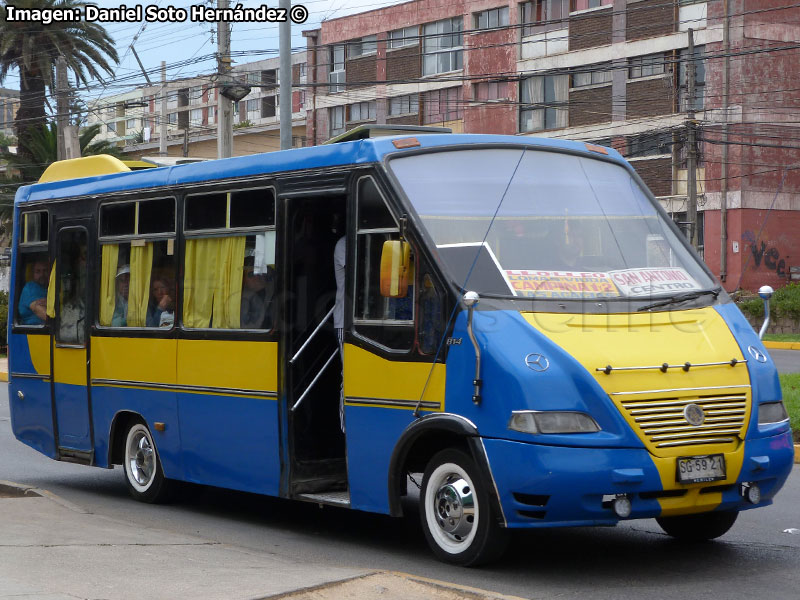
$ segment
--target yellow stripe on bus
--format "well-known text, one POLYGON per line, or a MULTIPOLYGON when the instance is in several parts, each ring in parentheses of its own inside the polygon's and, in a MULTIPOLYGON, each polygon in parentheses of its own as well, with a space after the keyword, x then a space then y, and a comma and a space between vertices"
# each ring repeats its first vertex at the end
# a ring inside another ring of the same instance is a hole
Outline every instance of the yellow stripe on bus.
MULTIPOLYGON (((423 401, 437 403, 439 412, 444 409, 446 366, 438 363, 434 365, 426 362, 407 362, 396 360, 387 360, 357 346, 345 344, 345 397, 418 401, 422 396, 423 401)), ((395 407, 405 410, 413 410, 413 406, 408 407, 395 407)))

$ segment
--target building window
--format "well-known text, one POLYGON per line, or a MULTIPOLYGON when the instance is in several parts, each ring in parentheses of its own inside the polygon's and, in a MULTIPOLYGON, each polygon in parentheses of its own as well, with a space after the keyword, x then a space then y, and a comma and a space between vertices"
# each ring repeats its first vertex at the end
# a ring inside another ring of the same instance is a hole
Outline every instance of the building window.
MULTIPOLYGON (((694 50, 695 78, 695 86, 694 95, 695 99, 693 108, 696 110, 702 110, 704 105, 705 83, 705 46, 696 46, 694 50)), ((687 79, 689 54, 688 49, 681 49, 679 55, 679 84, 680 110, 684 111, 688 109, 688 96, 687 79)))
POLYGON ((330 48, 329 57, 330 64, 329 83, 329 93, 343 92, 345 88, 345 45, 335 45, 330 48))
POLYGON ((196 86, 189 89, 189 105, 198 105, 202 104, 202 100, 203 92, 202 86, 196 86))
POLYGON ((276 117, 276 96, 268 96, 261 99, 261 117, 265 118, 276 117))
POLYGON ((462 16, 423 25, 423 75, 448 72, 462 69, 463 21, 462 16))
POLYGON ((475 29, 489 29, 498 27, 507 26, 509 22, 509 10, 507 6, 478 12, 474 16, 474 25, 475 29))
POLYGON ((345 106, 336 106, 329 109, 329 120, 330 138, 345 132, 345 120, 344 116, 345 110, 345 106))
POLYGON ((418 108, 419 100, 417 94, 413 94, 390 98, 389 109, 389 115, 392 116, 408 114, 414 114, 418 113, 418 108))
POLYGON ((634 79, 664 74, 665 70, 665 56, 661 53, 634 57, 629 59, 629 79, 634 79))
POLYGON ((672 134, 668 132, 652 132, 628 137, 627 142, 627 158, 643 157, 670 154, 672 150, 672 134))
POLYGON ((138 127, 138 119, 132 118, 134 119, 127 119, 126 122, 126 130, 136 130, 138 127))
POLYGON ((298 63, 296 66, 298 70, 298 76, 301 78, 305 78, 307 75, 307 63, 298 63))
POLYGON ((588 66, 582 71, 573 73, 572 78, 572 87, 575 88, 607 83, 611 83, 612 77, 611 63, 602 63, 588 66))
POLYGON ((260 99, 251 99, 246 101, 246 113, 247 111, 246 119, 251 122, 253 122, 259 119, 261 115, 261 104, 260 99))
POLYGON ((567 126, 568 116, 567 104, 569 92, 568 88, 569 80, 569 75, 559 75, 555 76, 541 76, 533 77, 523 80, 520 85, 520 101, 522 105, 520 112, 520 131, 524 132, 563 128, 567 126))
POLYGON ((178 121, 178 115, 177 111, 172 113, 168 113, 168 121, 169 125, 176 125, 178 121))
POLYGON ((376 101, 372 101, 368 102, 362 102, 349 105, 349 122, 372 120, 376 118, 376 101))
POLYGON ((439 123, 463 118, 462 103, 462 87, 455 87, 423 93, 423 103, 424 109, 423 122, 426 124, 439 123))
MULTIPOLYGON (((570 11, 577 11, 586 10, 592 8, 597 8, 601 6, 607 6, 613 4, 613 0, 571 0, 570 7, 570 11)), ((685 2, 681 0, 681 4, 685 2)))
POLYGON ((474 100, 483 102, 488 101, 501 100, 508 99, 509 95, 509 82, 481 82, 473 85, 473 96, 474 100))
MULTIPOLYGON (((691 238, 690 234, 691 226, 686 212, 674 212, 669 214, 673 220, 689 240, 691 238)), ((697 211, 697 222, 698 246, 703 247, 704 245, 704 211, 697 211)))
POLYGON ((178 95, 179 95, 178 91, 167 92, 167 108, 178 108, 178 95))
POLYGON ((389 32, 389 49, 400 48, 400 47, 416 45, 419 43, 419 34, 418 27, 413 26, 395 30, 389 32))
POLYGON ((117 126, 116 122, 112 121, 107 123, 107 131, 110 133, 116 133, 117 126))
POLYGON ((377 39, 376 35, 369 35, 355 40, 348 43, 348 54, 349 58, 355 58, 364 55, 375 53, 377 50, 377 39))
POLYGON ((190 126, 198 126, 202 125, 202 113, 203 113, 202 109, 191 109, 189 116, 190 126))
POLYGON ((306 92, 305 90, 301 90, 298 92, 298 96, 299 108, 303 108, 305 106, 306 102, 306 92))
POLYGON ((555 21, 561 20, 563 15, 563 0, 532 0, 532 1, 521 4, 522 19, 523 29, 522 34, 525 36, 541 32, 545 29, 545 26, 555 21))
POLYGON ((215 122, 216 107, 213 106, 209 106, 207 110, 208 110, 208 116, 207 120, 208 124, 214 124, 215 122))

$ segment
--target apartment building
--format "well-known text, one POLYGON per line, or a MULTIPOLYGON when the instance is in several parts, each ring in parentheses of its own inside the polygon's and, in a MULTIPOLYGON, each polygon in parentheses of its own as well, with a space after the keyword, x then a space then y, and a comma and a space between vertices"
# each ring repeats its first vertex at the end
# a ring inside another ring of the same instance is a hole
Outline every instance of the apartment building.
MULTIPOLYGON (((166 94, 167 151, 169 156, 190 156, 196 158, 217 158, 217 107, 220 88, 216 74, 169 80, 164 88, 160 85, 142 87, 124 94, 103 97, 90 107, 87 124, 100 123, 104 126, 100 137, 119 144, 129 156, 134 158, 159 152, 162 120, 162 96, 166 94)), ((233 104, 234 142, 234 155, 238 156, 280 149, 279 118, 280 109, 278 84, 280 80, 278 57, 235 66, 233 70, 233 80, 250 87, 250 92, 241 100, 233 104)), ((306 83, 305 52, 292 55, 292 80, 295 88, 292 94, 292 120, 294 146, 305 146, 305 91, 299 87, 306 83)))
POLYGON ((309 75, 307 135, 310 144, 320 143, 360 123, 445 125, 457 132, 540 136, 576 139, 615 147, 628 158, 668 212, 687 230, 687 133, 694 126, 698 141, 698 235, 705 260, 729 290, 784 284, 800 261, 800 131, 796 112, 800 98, 800 51, 794 44, 800 31, 800 12, 770 0, 458 0, 417 0, 323 22, 319 29, 306 32, 309 75), (695 74, 692 99, 688 82, 691 62, 695 74))
POLYGON ((0 134, 10 137, 15 135, 14 126, 14 122, 17 111, 19 107, 19 91, 0 87, 0 134))

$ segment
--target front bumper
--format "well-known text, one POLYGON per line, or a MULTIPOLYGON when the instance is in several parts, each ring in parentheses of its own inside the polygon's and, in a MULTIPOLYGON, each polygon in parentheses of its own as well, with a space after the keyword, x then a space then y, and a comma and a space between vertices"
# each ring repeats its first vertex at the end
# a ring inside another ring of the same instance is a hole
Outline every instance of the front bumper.
POLYGON ((496 439, 483 440, 507 526, 515 528, 598 525, 614 525, 620 520, 611 507, 609 499, 619 494, 627 494, 631 502, 631 519, 689 514, 714 510, 743 510, 769 505, 791 471, 794 458, 794 449, 790 431, 776 436, 746 441, 739 449, 726 455, 726 462, 729 466, 728 479, 724 481, 679 485, 672 480, 663 481, 653 457, 644 449, 619 449, 558 447, 496 439), (741 496, 742 482, 756 483, 761 488, 761 502, 753 505, 741 496), (741 465, 737 473, 730 472, 734 465, 741 465))

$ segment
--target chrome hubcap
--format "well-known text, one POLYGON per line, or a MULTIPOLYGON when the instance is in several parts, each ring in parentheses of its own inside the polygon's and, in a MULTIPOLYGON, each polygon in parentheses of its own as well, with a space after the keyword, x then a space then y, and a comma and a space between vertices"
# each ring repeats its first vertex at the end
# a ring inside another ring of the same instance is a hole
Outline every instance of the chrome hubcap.
POLYGON ((140 486, 146 486, 150 481, 155 471, 155 454, 148 438, 144 433, 139 432, 132 438, 129 449, 129 465, 131 475, 140 486))
POLYGON ((455 540, 460 541, 468 536, 474 526, 475 516, 475 510, 473 493, 469 483, 455 474, 450 474, 436 492, 434 503, 437 522, 442 531, 455 540))

